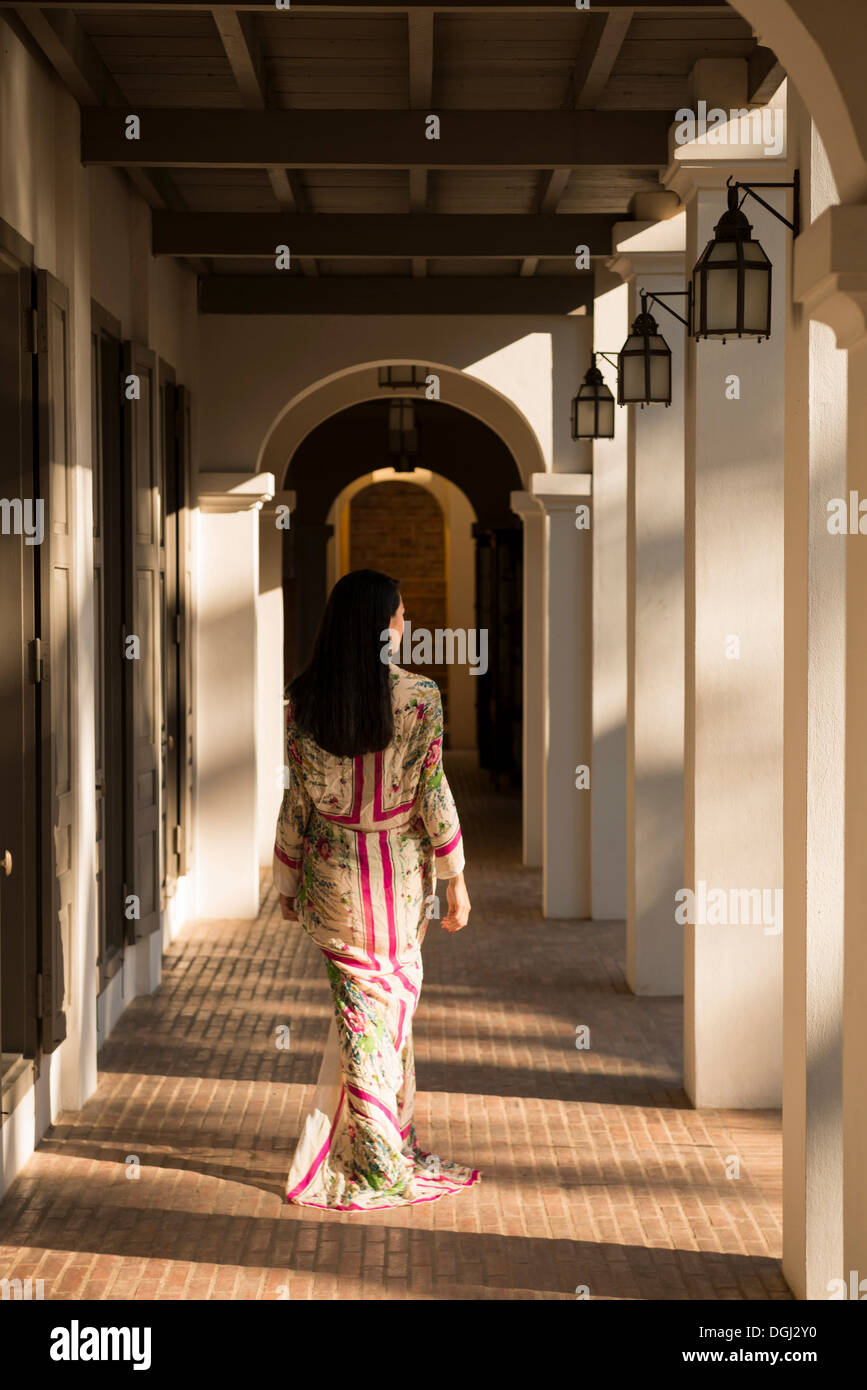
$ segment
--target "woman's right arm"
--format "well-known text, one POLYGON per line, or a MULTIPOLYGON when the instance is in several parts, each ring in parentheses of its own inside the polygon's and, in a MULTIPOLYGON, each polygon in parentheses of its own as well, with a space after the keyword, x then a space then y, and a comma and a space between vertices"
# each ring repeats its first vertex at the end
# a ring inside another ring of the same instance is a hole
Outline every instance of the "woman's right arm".
POLYGON ((424 735, 427 745, 419 777, 417 800, 426 831, 434 852, 437 877, 448 880, 447 897, 449 910, 441 925, 452 933, 468 923, 470 902, 464 879, 465 860, 460 823, 454 799, 446 777, 442 761, 443 715, 441 695, 437 690, 430 700, 424 721, 424 735))
POLYGON ((451 933, 462 929, 468 922, 471 909, 471 905, 464 878, 464 874, 461 872, 448 880, 447 887, 447 901, 449 910, 441 923, 442 927, 451 933))

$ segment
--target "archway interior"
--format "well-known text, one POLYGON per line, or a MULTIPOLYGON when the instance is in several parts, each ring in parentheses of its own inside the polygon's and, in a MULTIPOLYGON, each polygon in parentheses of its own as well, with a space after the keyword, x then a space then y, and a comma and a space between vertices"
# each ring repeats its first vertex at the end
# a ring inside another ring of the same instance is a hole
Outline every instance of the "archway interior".
POLYGON ((435 680, 442 694, 447 737, 450 731, 450 672, 442 649, 423 652, 423 642, 412 643, 414 630, 422 637, 448 627, 447 525, 443 509, 434 493, 412 481, 414 474, 400 474, 391 479, 369 482, 354 494, 343 514, 346 524, 343 571, 367 568, 382 570, 399 579, 405 612, 405 624, 402 647, 394 657, 400 665, 435 680))
MULTIPOLYGON (((510 493, 522 487, 519 470, 510 451, 492 429, 466 412, 448 404, 413 396, 418 444, 410 463, 453 484, 466 496, 477 518, 472 527, 475 631, 487 641, 487 667, 476 676, 476 742, 481 767, 516 786, 520 783, 522 700, 522 534, 519 520, 510 509, 510 493)), ((328 418, 305 437, 288 464, 285 486, 297 494, 291 528, 285 532, 283 580, 284 606, 284 679, 287 684, 308 660, 329 589, 327 551, 333 528, 328 518, 336 498, 355 480, 393 466, 396 458, 387 451, 390 394, 349 407, 328 418)), ((413 565, 414 583, 424 585, 424 566, 413 565)), ((395 548, 394 538, 383 538, 383 556, 395 548)), ((393 475, 395 482, 414 480, 412 471, 393 475)), ((368 535, 364 554, 371 549, 368 535)), ((431 565, 439 563, 431 551, 431 565)))

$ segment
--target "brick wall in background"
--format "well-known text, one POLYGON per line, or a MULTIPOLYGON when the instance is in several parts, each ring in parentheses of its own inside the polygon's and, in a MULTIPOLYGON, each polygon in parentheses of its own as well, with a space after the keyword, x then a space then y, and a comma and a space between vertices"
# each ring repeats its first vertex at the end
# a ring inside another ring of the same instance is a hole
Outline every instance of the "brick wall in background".
MULTIPOLYGON (((352 569, 370 568, 382 571, 399 579, 407 618, 413 629, 426 628, 432 633, 447 626, 446 551, 443 513, 437 499, 424 488, 408 482, 387 481, 372 484, 355 495, 350 504, 350 564, 352 569)), ((397 664, 416 670, 436 681, 440 689, 447 720, 448 714, 448 670, 445 666, 414 664, 397 655, 397 664)))

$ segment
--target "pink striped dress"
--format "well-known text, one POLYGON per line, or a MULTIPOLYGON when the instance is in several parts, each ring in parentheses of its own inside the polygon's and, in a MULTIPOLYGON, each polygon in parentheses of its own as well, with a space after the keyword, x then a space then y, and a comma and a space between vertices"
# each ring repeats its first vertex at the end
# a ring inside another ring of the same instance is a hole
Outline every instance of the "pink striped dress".
POLYGON ((286 1200, 301 1205, 348 1211, 365 1211, 435 1200, 477 1182, 480 1172, 426 1152, 418 1145, 413 1120, 415 1088, 412 1023, 422 984, 422 943, 429 918, 437 914, 436 877, 452 877, 465 866, 459 821, 442 762, 443 710, 436 682, 389 663, 395 726, 393 740, 383 751, 350 758, 328 754, 294 723, 291 703, 288 708, 286 738, 288 781, 278 819, 274 857, 274 880, 277 891, 295 899, 300 924, 322 952, 333 995, 334 1012, 311 1111, 305 1119, 288 1174, 286 1200))

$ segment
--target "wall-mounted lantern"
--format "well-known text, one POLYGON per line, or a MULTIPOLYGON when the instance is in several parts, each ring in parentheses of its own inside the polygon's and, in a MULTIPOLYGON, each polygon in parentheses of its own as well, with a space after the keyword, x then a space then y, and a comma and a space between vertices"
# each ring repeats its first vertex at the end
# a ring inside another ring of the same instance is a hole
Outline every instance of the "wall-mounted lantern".
POLYGON ((389 388, 393 390, 422 389, 426 386, 426 380, 430 370, 426 367, 410 364, 397 364, 378 368, 378 383, 380 388, 389 388))
POLYGON ((641 311, 635 319, 628 337, 618 356, 618 405, 659 403, 670 405, 672 396, 671 375, 671 352, 647 306, 650 296, 641 291, 641 311))
POLYGON ((601 372, 596 365, 596 357, 606 354, 593 352, 590 367, 585 375, 584 380, 572 402, 572 440, 614 438, 615 403, 613 394, 605 383, 601 372))
POLYGON ((390 402, 388 414, 388 453, 396 460, 393 464, 396 472, 414 472, 415 465, 412 460, 418 455, 419 445, 419 437, 414 403, 412 399, 395 399, 390 402))
POLYGON ((752 226, 741 209, 747 196, 751 196, 798 236, 800 228, 800 198, 799 173, 796 169, 792 183, 740 183, 728 178, 728 207, 714 228, 714 235, 695 265, 692 278, 692 333, 696 338, 719 337, 724 342, 730 337, 769 338, 771 329, 772 264, 761 245, 752 235, 752 226), (790 222, 754 190, 758 188, 783 188, 794 189, 794 217, 790 222), (742 188, 745 195, 739 200, 738 194, 742 188))

